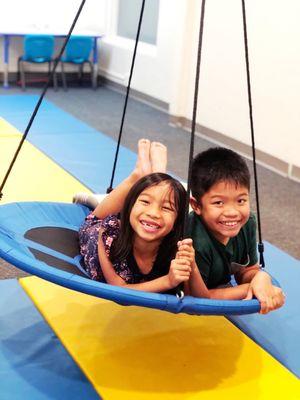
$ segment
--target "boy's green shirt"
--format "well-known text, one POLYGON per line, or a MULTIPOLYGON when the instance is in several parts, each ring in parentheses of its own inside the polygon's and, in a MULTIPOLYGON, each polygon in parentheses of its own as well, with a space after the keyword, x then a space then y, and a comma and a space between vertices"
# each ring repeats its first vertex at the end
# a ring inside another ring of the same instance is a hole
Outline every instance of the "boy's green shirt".
POLYGON ((226 284, 231 280, 231 274, 237 272, 238 269, 254 265, 257 263, 256 222, 254 215, 252 214, 247 222, 242 228, 237 236, 230 239, 226 246, 219 242, 205 226, 200 216, 193 212, 189 213, 188 232, 188 237, 192 238, 195 251, 196 262, 204 281, 209 289, 226 284))

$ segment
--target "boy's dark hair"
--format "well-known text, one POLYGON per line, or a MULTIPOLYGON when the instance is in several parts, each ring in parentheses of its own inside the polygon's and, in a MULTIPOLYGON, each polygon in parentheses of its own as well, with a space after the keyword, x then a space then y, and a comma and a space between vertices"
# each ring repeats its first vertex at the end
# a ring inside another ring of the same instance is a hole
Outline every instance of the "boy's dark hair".
POLYGON ((231 182, 239 186, 246 187, 249 191, 250 187, 250 174, 246 163, 241 156, 231 150, 220 147, 214 147, 216 148, 211 148, 198 154, 193 160, 192 166, 191 185, 191 191, 194 198, 198 201, 200 201, 203 195, 210 190, 211 187, 215 184, 222 181, 227 182, 231 182))
POLYGON ((185 214, 186 192, 184 188, 180 182, 169 175, 164 173, 152 173, 141 178, 131 189, 126 197, 123 209, 121 213, 121 227, 119 236, 113 242, 109 257, 112 262, 115 262, 125 260, 132 251, 134 233, 130 223, 130 217, 131 211, 138 197, 145 189, 159 184, 166 181, 170 186, 170 191, 173 191, 174 197, 175 208, 177 212, 177 217, 172 230, 163 240, 159 248, 163 250, 163 259, 166 260, 175 257, 177 249, 177 243, 181 238, 185 214))

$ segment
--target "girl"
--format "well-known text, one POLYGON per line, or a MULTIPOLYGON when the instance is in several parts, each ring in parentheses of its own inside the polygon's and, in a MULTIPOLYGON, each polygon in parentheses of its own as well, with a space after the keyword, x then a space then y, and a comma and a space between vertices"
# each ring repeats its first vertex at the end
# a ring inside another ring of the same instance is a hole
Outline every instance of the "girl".
MULTIPOLYGON (((103 281, 113 285, 124 286, 134 289, 155 292, 167 292, 175 288, 181 283, 189 280, 191 272, 191 263, 183 247, 180 254, 176 258, 177 244, 180 238, 184 218, 186 197, 185 190, 179 182, 166 174, 167 154, 166 147, 156 142, 151 143, 145 139, 141 139, 138 144, 138 159, 136 167, 132 174, 107 196, 86 219, 79 232, 80 249, 84 259, 86 269, 92 279, 103 281), (122 209, 121 221, 116 217, 122 209)), ((197 290, 197 294, 202 297, 208 297, 208 291, 201 278, 201 283, 197 290)))

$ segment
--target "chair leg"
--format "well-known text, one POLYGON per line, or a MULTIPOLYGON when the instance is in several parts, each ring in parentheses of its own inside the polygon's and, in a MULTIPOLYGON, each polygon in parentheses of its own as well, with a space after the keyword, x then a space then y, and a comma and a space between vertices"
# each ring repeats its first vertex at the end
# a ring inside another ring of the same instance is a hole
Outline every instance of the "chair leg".
POLYGON ((64 70, 64 64, 61 60, 60 65, 61 63, 61 75, 63 86, 64 91, 67 91, 67 85, 66 78, 64 70))
MULTIPOLYGON (((57 91, 58 89, 57 76, 56 71, 54 71, 53 76, 53 83, 54 91, 57 91)), ((53 66, 55 65, 55 61, 53 61, 53 66)), ((51 63, 51 68, 52 66, 52 61, 51 63)), ((52 71, 52 68, 51 69, 52 71)))
POLYGON ((88 61, 89 67, 90 65, 91 77, 91 85, 94 90, 96 90, 97 86, 97 84, 96 80, 94 76, 94 71, 95 73, 93 63, 90 61, 88 61))
POLYGON ((21 59, 20 61, 20 70, 21 86, 22 90, 25 91, 26 87, 25 77, 24 64, 24 63, 21 59))
POLYGON ((17 67, 17 83, 20 82, 20 63, 22 58, 20 57, 18 58, 17 67))
POLYGON ((53 79, 54 91, 57 91, 58 90, 58 86, 57 77, 56 70, 53 75, 53 79))
POLYGON ((80 64, 79 65, 78 73, 79 85, 82 86, 83 80, 83 71, 84 63, 80 64))

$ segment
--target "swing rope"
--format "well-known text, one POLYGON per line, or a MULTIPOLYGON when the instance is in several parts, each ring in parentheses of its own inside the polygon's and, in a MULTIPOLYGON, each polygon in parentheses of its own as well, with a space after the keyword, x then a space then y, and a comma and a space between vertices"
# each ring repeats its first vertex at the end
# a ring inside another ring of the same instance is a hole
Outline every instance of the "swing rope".
POLYGON ((200 17, 200 22, 198 42, 197 59, 195 79, 194 99, 193 104, 193 111, 191 128, 189 157, 188 168, 187 192, 186 195, 186 204, 185 217, 183 229, 183 237, 187 238, 189 208, 191 179, 192 171, 192 165, 194 152, 194 148, 195 134, 197 114, 198 98, 199 85, 201 62, 202 50, 204 23, 205 10, 206 0, 202 0, 201 12, 200 17))
POLYGON ((245 58, 247 78, 247 87, 248 99, 249 113, 251 136, 252 151, 253 169, 254 174, 255 194, 256 199, 257 219, 257 223, 259 239, 258 245, 259 259, 259 263, 262 269, 265 267, 264 254, 264 245, 262 239, 262 234, 260 212, 260 207, 259 196, 258 181, 256 161, 256 151, 254 130, 252 101, 251 90, 250 70, 249 63, 248 38, 247 33, 247 26, 246 13, 245 0, 242 0, 243 29, 244 37, 245 58))
POLYGON ((126 90, 126 94, 125 99, 122 116, 120 127, 116 149, 113 166, 112 171, 111 179, 109 187, 107 189, 107 193, 110 193, 113 189, 113 184, 118 157, 121 140, 125 118, 127 107, 131 85, 131 82, 134 68, 137 50, 140 34, 142 23, 145 5, 145 0, 143 0, 141 8, 136 36, 134 50, 131 65, 129 78, 126 90))
MULTIPOLYGON (((258 244, 259 262, 261 268, 265 268, 264 253, 264 245, 262 239, 262 235, 260 211, 258 180, 256 158, 256 152, 253 115, 250 73, 248 43, 247 26, 245 2, 246 1, 242 0, 243 27, 244 39, 245 57, 247 80, 247 88, 250 124, 253 167, 257 216, 257 221, 259 240, 258 244)), ((190 188, 192 169, 192 163, 194 151, 194 143, 196 122, 199 84, 201 61, 204 23, 205 5, 205 0, 203 0, 202 3, 199 34, 197 64, 195 82, 194 99, 192 123, 190 145, 189 160, 188 177, 187 188, 186 207, 184 227, 184 237, 187 237, 187 232, 189 208, 190 188)))
POLYGON ((31 116, 29 122, 21 139, 17 149, 14 155, 4 178, 1 184, 0 189, 0 200, 2 199, 3 195, 2 191, 10 174, 12 169, 29 132, 33 122, 39 109, 43 99, 47 91, 52 80, 58 64, 60 60, 75 26, 83 8, 86 0, 82 0, 75 17, 72 23, 68 33, 64 41, 61 49, 57 58, 55 59, 53 68, 49 75, 46 83, 45 84, 39 99, 31 116))
MULTIPOLYGON (((204 25, 204 20, 206 0, 202 0, 199 31, 198 41, 197 58, 195 79, 193 109, 191 128, 190 141, 189 157, 188 166, 188 173, 187 186, 185 208, 185 213, 184 222, 182 230, 184 239, 188 237, 188 219, 189 211, 190 193, 191 189, 190 189, 192 170, 192 165, 194 150, 194 146, 196 123, 197 113, 199 84, 202 50, 203 37, 204 25)), ((176 297, 182 301, 184 297, 184 284, 182 283, 178 285, 176 293, 176 297)))

